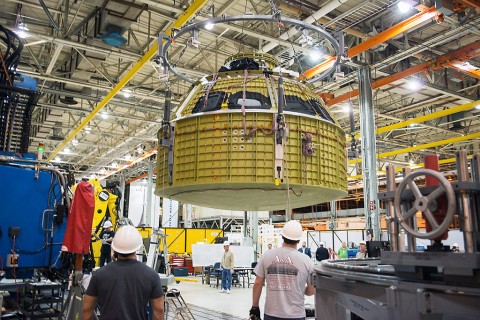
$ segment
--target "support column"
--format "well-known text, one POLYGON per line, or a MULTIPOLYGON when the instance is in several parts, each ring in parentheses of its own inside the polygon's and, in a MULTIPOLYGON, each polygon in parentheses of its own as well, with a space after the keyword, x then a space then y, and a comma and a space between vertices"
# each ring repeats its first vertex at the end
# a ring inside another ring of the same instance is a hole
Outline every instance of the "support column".
POLYGON ((248 212, 246 211, 244 211, 243 226, 243 237, 246 238, 247 238, 247 229, 248 223, 247 225, 248 221, 248 212))
POLYGON ((151 227, 152 225, 152 204, 153 184, 153 176, 154 162, 149 160, 148 164, 148 168, 147 187, 147 191, 146 189, 147 194, 146 213, 146 217, 145 221, 147 227, 151 227))
POLYGON ((121 198, 119 204, 119 208, 118 217, 120 218, 124 217, 124 212, 125 194, 125 177, 124 175, 120 175, 119 184, 119 188, 121 192, 121 198))
POLYGON ((378 209, 378 185, 376 167, 376 148, 375 123, 373 105, 373 99, 371 81, 371 73, 369 67, 361 67, 358 72, 359 88, 360 123, 361 135, 362 166, 364 193, 364 206, 366 221, 366 230, 373 230, 373 240, 380 240, 380 227, 378 209))
POLYGON ((258 258, 259 249, 258 238, 258 212, 256 211, 251 211, 250 214, 250 225, 251 231, 250 233, 252 238, 254 251, 254 261, 256 262, 258 258))
POLYGON ((335 225, 336 209, 336 204, 335 200, 331 200, 333 201, 330 201, 330 219, 329 228, 330 230, 334 230, 335 229, 335 225))

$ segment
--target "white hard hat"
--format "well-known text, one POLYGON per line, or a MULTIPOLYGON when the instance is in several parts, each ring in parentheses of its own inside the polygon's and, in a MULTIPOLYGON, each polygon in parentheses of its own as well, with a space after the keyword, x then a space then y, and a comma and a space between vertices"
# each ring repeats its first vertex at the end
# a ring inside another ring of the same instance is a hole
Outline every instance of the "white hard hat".
POLYGON ((320 242, 319 244, 320 246, 324 246, 326 244, 324 242, 320 242))
POLYGON ((112 247, 115 252, 122 254, 129 254, 135 252, 142 247, 143 243, 142 237, 136 228, 130 225, 122 226, 115 235, 112 243, 112 247))
POLYGON ((360 246, 362 244, 366 245, 366 242, 362 240, 362 241, 359 242, 360 246))
POLYGON ((108 228, 113 226, 111 221, 108 220, 104 222, 103 227, 104 228, 108 228))
POLYGON ((302 236, 302 227, 301 225, 298 221, 294 220, 290 220, 283 227, 281 232, 282 236, 290 240, 297 241, 295 240, 300 240, 302 236))
POLYGON ((226 246, 230 246, 230 242, 228 241, 224 241, 223 245, 226 246))
POLYGON ((453 246, 454 247, 458 248, 459 247, 458 243, 454 243, 453 246))

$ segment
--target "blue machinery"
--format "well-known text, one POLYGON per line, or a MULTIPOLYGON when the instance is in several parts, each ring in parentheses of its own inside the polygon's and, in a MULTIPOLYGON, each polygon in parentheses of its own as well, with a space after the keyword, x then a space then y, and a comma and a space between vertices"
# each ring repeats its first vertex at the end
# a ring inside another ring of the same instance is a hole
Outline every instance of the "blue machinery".
POLYGON ((31 276, 33 269, 48 268, 54 264, 59 254, 67 223, 66 210, 69 200, 64 196, 66 188, 63 176, 54 168, 50 166, 39 167, 33 155, 25 155, 21 158, 0 154, 0 176, 2 180, 0 187, 0 201, 2 209, 0 213, 0 255, 5 271, 5 277, 10 278, 14 276, 18 278, 31 276))

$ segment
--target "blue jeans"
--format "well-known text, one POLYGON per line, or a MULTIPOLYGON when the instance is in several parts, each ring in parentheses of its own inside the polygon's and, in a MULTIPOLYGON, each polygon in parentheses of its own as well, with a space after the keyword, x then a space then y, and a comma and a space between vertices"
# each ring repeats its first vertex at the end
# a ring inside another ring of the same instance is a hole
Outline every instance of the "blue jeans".
POLYGON ((299 318, 282 318, 270 316, 266 314, 264 314, 264 320, 305 320, 305 317, 299 318))
POLYGON ((232 274, 230 269, 222 269, 222 289, 227 290, 227 289, 230 290, 232 281, 232 274))

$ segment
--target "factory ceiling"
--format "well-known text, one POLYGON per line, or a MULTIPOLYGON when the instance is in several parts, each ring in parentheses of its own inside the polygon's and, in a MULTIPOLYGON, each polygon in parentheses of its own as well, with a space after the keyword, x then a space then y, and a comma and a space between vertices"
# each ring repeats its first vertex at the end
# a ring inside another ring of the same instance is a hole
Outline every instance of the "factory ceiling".
MULTIPOLYGON (((305 74, 348 135, 359 137, 359 120, 357 68, 367 63, 372 71, 377 138, 378 170, 382 170, 387 162, 399 165, 420 164, 422 155, 434 152, 439 154, 445 165, 450 164, 456 150, 466 148, 471 154, 480 150, 480 103, 472 103, 480 99, 480 16, 479 1, 455 1, 455 6, 448 6, 453 1, 443 1, 445 7, 435 7, 435 1, 422 1, 421 5, 400 10, 399 1, 379 0, 362 1, 352 0, 301 1, 295 0, 202 0, 43 0, 35 1, 3 0, 0 5, 0 24, 24 35, 24 47, 18 69, 20 73, 36 79, 41 96, 33 114, 29 151, 34 153, 40 141, 45 144, 45 156, 61 167, 75 172, 78 177, 97 175, 117 179, 121 173, 127 181, 146 174, 148 161, 155 158, 156 134, 161 125, 166 85, 162 70, 148 54, 156 50, 158 34, 166 31, 178 21, 187 24, 225 15, 272 14, 272 4, 283 16, 313 23, 333 34, 342 30, 347 49, 343 63, 334 75, 319 81, 314 79, 330 62, 328 55, 313 62, 313 48, 299 30, 291 29, 275 23, 247 21, 213 26, 212 30, 200 30, 198 48, 187 45, 188 39, 183 38, 170 48, 169 59, 181 71, 191 78, 200 79, 217 71, 228 57, 239 52, 265 52, 276 56, 283 66, 305 74), (456 114, 445 114, 445 110, 468 104, 456 114), (349 110, 353 110, 354 126, 350 124, 349 110), (186 19, 182 14, 189 10, 195 13, 186 19)), ((188 94, 190 83, 171 75, 170 79, 174 108, 188 94)), ((350 159, 351 183, 359 182, 358 157, 350 159)), ((317 48, 323 45, 312 39, 317 48)))

